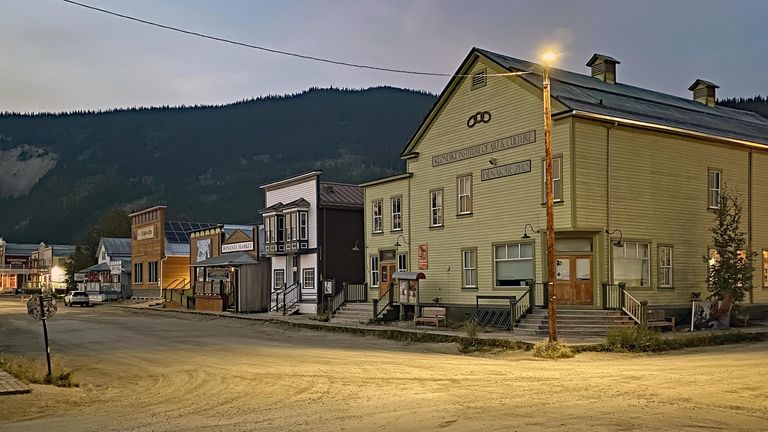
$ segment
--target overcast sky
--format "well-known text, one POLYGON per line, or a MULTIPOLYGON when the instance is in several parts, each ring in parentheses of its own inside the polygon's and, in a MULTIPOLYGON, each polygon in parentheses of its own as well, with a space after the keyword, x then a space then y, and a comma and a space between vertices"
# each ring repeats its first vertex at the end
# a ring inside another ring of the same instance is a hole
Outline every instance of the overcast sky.
MULTIPOLYGON (((559 67, 586 74, 585 64, 593 52, 608 54, 621 61, 617 73, 619 81, 689 98, 688 86, 698 77, 720 84, 719 97, 746 96, 768 93, 768 0, 704 1, 533 0, 529 1, 437 0, 348 0, 281 1, 215 0, 78 0, 85 3, 153 21, 272 48, 378 66, 453 73, 473 45, 532 61, 545 45, 558 43, 563 54, 559 67)), ((156 105, 219 104, 263 95, 299 92, 310 87, 363 87, 386 85, 440 92, 448 78, 409 76, 320 64, 200 39, 97 13, 56 0, 0 0, 0 111, 51 111, 156 105)))

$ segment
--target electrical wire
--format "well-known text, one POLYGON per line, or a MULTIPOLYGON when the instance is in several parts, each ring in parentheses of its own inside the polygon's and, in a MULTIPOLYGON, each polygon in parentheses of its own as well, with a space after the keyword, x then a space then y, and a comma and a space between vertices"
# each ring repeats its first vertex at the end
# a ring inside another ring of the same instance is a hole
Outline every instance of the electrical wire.
MULTIPOLYGON (((260 46, 221 37, 214 36, 159 23, 115 12, 101 8, 71 0, 60 0, 66 3, 113 16, 156 27, 197 37, 203 38, 234 45, 263 51, 271 53, 342 66, 363 69, 403 74, 440 77, 467 77, 472 75, 462 74, 451 74, 400 69, 360 64, 344 61, 302 54, 260 46)), ((531 72, 521 72, 487 73, 486 76, 509 76, 526 74, 531 72)))

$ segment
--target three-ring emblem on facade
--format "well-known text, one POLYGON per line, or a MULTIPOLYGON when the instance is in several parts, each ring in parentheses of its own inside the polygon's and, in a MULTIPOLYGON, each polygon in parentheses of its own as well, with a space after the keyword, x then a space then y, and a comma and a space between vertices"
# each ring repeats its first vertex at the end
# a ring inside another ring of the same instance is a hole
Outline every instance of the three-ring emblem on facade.
POLYGON ((481 111, 483 112, 478 112, 470 116, 467 121, 467 127, 471 128, 480 123, 489 123, 491 119, 491 113, 487 111, 481 111))

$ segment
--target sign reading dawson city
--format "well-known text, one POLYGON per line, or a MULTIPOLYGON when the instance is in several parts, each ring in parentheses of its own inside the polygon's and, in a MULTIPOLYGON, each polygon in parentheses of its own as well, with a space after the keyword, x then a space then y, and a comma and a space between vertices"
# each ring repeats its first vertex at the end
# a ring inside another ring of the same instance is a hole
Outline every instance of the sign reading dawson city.
POLYGON ((136 240, 154 239, 155 238, 155 234, 154 225, 151 226, 139 229, 136 232, 136 240))
POLYGON ((512 176, 531 172, 531 160, 524 161, 513 163, 481 170, 481 181, 485 181, 503 177, 512 176))
POLYGON ((222 253, 236 252, 241 251, 252 251, 254 248, 254 244, 251 240, 251 242, 242 242, 238 243, 226 244, 222 245, 221 249, 222 253))
POLYGON ((492 141, 480 144, 432 157, 432 167, 439 166, 496 152, 536 142, 536 130, 529 131, 492 141))

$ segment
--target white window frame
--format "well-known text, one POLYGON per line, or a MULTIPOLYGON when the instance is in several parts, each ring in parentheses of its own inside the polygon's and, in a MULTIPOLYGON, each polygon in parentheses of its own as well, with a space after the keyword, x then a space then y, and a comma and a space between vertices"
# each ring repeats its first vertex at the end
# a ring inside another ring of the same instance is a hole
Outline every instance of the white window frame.
POLYGON ((379 287, 379 257, 376 255, 372 255, 369 257, 370 271, 370 281, 371 287, 379 287))
POLYGON ((462 249, 462 288, 477 288, 477 249, 462 249), (472 263, 468 262, 468 257, 471 257, 472 263))
POLYGON ((641 276, 641 284, 637 287, 647 288, 651 288, 651 273, 650 269, 651 247, 650 243, 639 241, 625 241, 621 248, 617 248, 623 252, 620 254, 616 253, 616 249, 614 249, 613 257, 614 265, 616 260, 637 259, 642 259, 646 261, 645 269, 647 274, 641 276), (627 258, 627 250, 630 246, 635 248, 635 253, 637 258, 627 258), (645 245, 648 252, 648 256, 643 258, 640 257, 640 245, 645 245), (647 281, 645 285, 642 284, 643 280, 647 281))
POLYGON ((443 197, 444 197, 442 189, 437 189, 430 192, 430 227, 443 227, 443 203, 444 205, 443 197))
POLYGON ((398 254, 397 255, 397 271, 407 271, 408 264, 407 255, 406 253, 400 253, 398 254))
POLYGON ((283 285, 285 285, 285 270, 283 269, 274 269, 273 272, 273 287, 276 289, 282 288, 283 285), (278 283, 278 281, 280 281, 283 283, 278 283), (279 279, 278 275, 280 275, 279 279))
POLYGON ((265 243, 271 243, 272 234, 271 230, 272 222, 272 216, 266 216, 268 217, 264 217, 264 221, 265 229, 264 228, 265 236, 265 243))
POLYGON ((554 202, 563 202, 562 173, 562 156, 553 158, 553 190, 554 202), (559 190, 560 192, 560 197, 557 196, 559 190), (561 186, 558 188, 558 184, 561 186))
POLYGON ((315 269, 313 268, 304 268, 306 269, 302 269, 302 288, 305 289, 310 288, 314 289, 316 288, 315 283, 315 269), (311 275, 311 284, 307 286, 308 275, 311 275))
POLYGON ((658 247, 658 260, 659 284, 659 288, 673 288, 674 284, 674 273, 673 269, 674 263, 674 251, 672 246, 667 246, 663 245, 658 247))
POLYGON ((457 214, 462 215, 471 214, 473 210, 472 193, 472 175, 471 174, 457 177, 457 214))
POLYGON ((720 201, 722 181, 722 171, 717 169, 708 169, 708 209, 720 209, 720 201))
POLYGON ((383 216, 382 212, 383 208, 383 200, 375 200, 372 204, 372 233, 383 233, 383 216))
POLYGON ((510 243, 492 244, 494 261, 493 266, 494 278, 493 282, 495 287, 508 288, 513 288, 515 285, 498 285, 498 262, 515 261, 529 261, 532 269, 532 278, 535 277, 534 258, 534 247, 532 243, 518 242, 512 242, 510 243), (531 256, 522 257, 522 244, 531 245, 531 256), (497 248, 501 246, 506 246, 506 258, 499 258, 497 254, 497 248), (509 258, 510 254, 509 252, 510 248, 518 248, 517 254, 518 258, 509 258))
POLYGON ((299 223, 299 240, 308 240, 308 211, 301 211, 298 213, 299 223))
POLYGON ((392 231, 402 231, 402 197, 398 196, 391 198, 391 222, 392 226, 391 227, 392 231))

